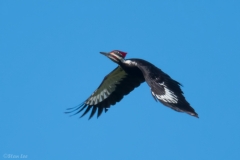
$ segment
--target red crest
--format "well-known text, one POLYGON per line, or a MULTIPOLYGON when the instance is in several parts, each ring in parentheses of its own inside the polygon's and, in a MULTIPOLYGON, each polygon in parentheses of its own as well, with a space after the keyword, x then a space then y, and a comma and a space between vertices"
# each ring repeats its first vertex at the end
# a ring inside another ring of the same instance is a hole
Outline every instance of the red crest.
POLYGON ((115 50, 111 52, 117 51, 121 54, 124 59, 127 54, 127 52, 124 52, 119 50, 115 50))

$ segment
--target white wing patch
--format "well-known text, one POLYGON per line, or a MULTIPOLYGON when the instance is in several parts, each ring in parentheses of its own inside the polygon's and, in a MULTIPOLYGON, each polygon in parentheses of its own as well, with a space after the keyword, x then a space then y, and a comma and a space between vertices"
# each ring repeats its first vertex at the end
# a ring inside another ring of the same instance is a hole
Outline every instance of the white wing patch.
POLYGON ((110 95, 110 92, 106 89, 104 89, 104 90, 99 93, 100 94, 94 95, 95 93, 94 91, 93 95, 87 100, 86 104, 91 105, 95 105, 100 102, 101 102, 105 99, 110 95))
POLYGON ((106 79, 104 81, 100 87, 89 97, 85 103, 85 104, 90 105, 95 105, 99 103, 108 98, 111 94, 111 93, 115 91, 116 85, 117 84, 119 84, 121 80, 125 77, 126 77, 127 73, 120 67, 117 68, 117 69, 110 73, 106 79))
POLYGON ((178 101, 178 97, 173 93, 175 92, 173 92, 167 88, 167 87, 164 83, 164 82, 162 83, 158 83, 162 86, 164 86, 164 88, 165 94, 163 95, 156 95, 156 94, 152 92, 153 95, 160 100, 161 100, 168 103, 177 103, 178 101))

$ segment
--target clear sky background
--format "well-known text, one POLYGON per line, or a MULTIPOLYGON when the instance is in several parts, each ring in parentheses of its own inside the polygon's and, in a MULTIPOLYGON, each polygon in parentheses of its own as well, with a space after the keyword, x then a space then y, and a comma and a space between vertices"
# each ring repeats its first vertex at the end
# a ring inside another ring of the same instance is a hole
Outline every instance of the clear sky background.
POLYGON ((234 0, 225 1, 215 0, 192 1, 188 0, 166 1, 85 1, 2 1, 0 3, 0 105, 1 109, 0 122, 1 129, 0 136, 0 157, 26 155, 28 159, 39 160, 67 159, 90 160, 161 160, 214 160, 240 160, 240 154, 240 61, 240 1, 234 0), (174 79, 182 83, 184 92, 187 99, 199 115, 199 119, 183 113, 176 112, 153 100, 147 83, 141 85, 99 118, 94 117, 90 120, 86 117, 79 119, 79 115, 71 117, 63 113, 67 108, 76 106, 85 100, 99 85, 105 76, 117 66, 98 52, 103 51, 109 51, 117 49, 128 52, 127 58, 141 58, 149 61, 160 68, 174 79))

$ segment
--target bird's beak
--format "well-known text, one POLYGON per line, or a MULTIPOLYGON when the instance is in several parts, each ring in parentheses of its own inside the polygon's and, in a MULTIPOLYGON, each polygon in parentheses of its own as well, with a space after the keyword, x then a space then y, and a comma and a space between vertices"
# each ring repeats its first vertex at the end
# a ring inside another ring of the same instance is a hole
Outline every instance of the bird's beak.
POLYGON ((108 57, 109 57, 109 53, 105 52, 99 52, 102 54, 108 57))
POLYGON ((119 63, 119 61, 115 56, 111 54, 112 52, 107 53, 109 52, 99 52, 103 55, 104 55, 114 62, 117 63, 119 63))

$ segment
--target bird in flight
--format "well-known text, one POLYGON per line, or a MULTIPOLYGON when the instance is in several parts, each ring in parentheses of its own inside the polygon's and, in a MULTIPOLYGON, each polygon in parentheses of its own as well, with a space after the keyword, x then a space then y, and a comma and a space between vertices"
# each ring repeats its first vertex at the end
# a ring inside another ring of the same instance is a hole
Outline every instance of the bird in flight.
POLYGON ((180 87, 181 85, 180 83, 174 80, 160 69, 155 66, 149 62, 142 59, 124 59, 127 53, 119 50, 114 50, 110 52, 99 52, 103 55, 107 57, 118 65, 114 70, 105 77, 99 87, 94 91, 90 97, 86 99, 83 103, 74 108, 70 108, 64 113, 74 113, 73 115, 83 112, 82 117, 91 111, 89 118, 90 120, 97 111, 97 118, 101 115, 103 111, 107 112, 110 107, 114 105, 121 100, 124 96, 128 94, 142 83, 145 82, 149 85, 151 94, 156 101, 160 101, 164 105, 176 111, 180 112, 184 112, 190 115, 198 118, 198 115, 195 111, 186 100, 180 87))

